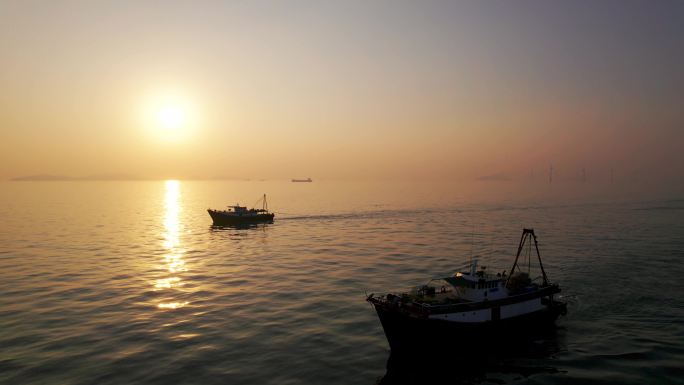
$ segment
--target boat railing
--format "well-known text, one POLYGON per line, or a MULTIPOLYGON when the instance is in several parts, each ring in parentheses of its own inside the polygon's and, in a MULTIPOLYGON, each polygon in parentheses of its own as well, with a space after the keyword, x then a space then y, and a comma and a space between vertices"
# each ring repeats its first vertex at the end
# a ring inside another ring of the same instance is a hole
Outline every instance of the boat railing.
POLYGON ((393 295, 387 295, 374 298, 374 300, 388 305, 402 307, 409 311, 414 310, 420 313, 428 314, 433 313, 468 311, 476 308, 480 308, 487 303, 494 303, 502 305, 513 303, 526 299, 526 297, 535 298, 541 296, 551 295, 561 291, 556 284, 540 287, 535 290, 511 295, 502 299, 479 301, 472 301, 456 303, 433 303, 421 302, 415 299, 393 295))

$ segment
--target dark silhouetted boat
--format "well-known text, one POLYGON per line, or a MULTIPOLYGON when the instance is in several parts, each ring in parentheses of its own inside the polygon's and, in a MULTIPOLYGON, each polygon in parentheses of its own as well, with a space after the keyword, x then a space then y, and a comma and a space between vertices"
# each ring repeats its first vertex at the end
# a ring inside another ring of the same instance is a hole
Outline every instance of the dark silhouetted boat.
POLYGON ((485 337, 517 334, 525 330, 537 330, 545 326, 552 326, 559 315, 566 315, 566 304, 553 298, 561 291, 558 285, 550 283, 543 268, 536 237, 532 229, 524 229, 514 263, 507 276, 506 271, 495 274, 487 273, 485 267, 477 268, 477 258, 472 258, 469 271, 460 271, 449 277, 432 279, 427 284, 419 286, 407 293, 375 296, 371 294, 366 298, 375 308, 391 348, 397 350, 427 345, 433 346, 450 342, 459 344, 476 339, 481 341, 485 337), (530 265, 532 241, 536 250, 541 276, 530 280, 530 265), (521 254, 527 242, 528 272, 523 272, 518 263, 521 254))
POLYGON ((248 209, 244 206, 237 204, 233 206, 228 206, 228 210, 219 210, 209 209, 207 210, 213 221, 214 225, 237 225, 258 223, 265 222, 272 222, 274 218, 274 213, 269 212, 265 194, 264 193, 261 209, 252 208, 248 209))
POLYGON ((312 182, 312 179, 310 178, 306 178, 308 179, 293 179, 290 181, 295 182, 312 182))

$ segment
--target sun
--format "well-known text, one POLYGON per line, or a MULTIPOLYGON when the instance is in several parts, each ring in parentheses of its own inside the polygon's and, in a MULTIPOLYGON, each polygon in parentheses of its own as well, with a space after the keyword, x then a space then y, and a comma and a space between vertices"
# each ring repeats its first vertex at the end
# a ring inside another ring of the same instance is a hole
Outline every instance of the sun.
POLYGON ((170 131, 174 132, 182 129, 186 126, 187 120, 187 115, 183 108, 179 106, 169 105, 165 105, 160 108, 157 113, 157 121, 160 126, 163 130, 170 131))
POLYGON ((179 144, 186 143, 191 140, 196 136, 196 131, 200 125, 196 105, 193 98, 188 94, 179 92, 159 92, 149 94, 141 104, 142 110, 143 128, 149 139, 157 143, 179 144))

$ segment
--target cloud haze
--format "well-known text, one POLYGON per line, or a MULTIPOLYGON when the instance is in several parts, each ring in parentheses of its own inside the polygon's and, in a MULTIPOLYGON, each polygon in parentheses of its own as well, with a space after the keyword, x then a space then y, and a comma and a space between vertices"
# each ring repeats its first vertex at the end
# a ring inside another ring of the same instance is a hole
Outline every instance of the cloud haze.
POLYGON ((684 90, 684 2, 640 2, 624 1, 580 2, 391 2, 285 2, 185 3, 3 2, 0 6, 0 179, 35 174, 81 175, 128 174, 154 178, 201 178, 224 177, 284 178, 309 176, 334 179, 474 180, 486 176, 505 176, 512 180, 545 179, 552 163, 560 180, 574 180, 584 167, 589 182, 614 178, 652 184, 657 190, 681 186, 684 175, 682 97, 684 90), (144 107, 171 94, 179 96, 185 109, 192 105, 194 117, 182 141, 172 141, 145 128, 144 107))

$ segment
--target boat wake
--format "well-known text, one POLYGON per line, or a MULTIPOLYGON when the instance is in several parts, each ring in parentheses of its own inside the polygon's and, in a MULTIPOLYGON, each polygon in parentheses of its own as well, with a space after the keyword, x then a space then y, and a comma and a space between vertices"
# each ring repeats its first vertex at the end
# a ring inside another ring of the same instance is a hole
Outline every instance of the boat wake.
POLYGON ((394 210, 373 210, 363 211, 332 214, 323 213, 317 214, 311 214, 291 213, 276 211, 273 213, 278 214, 279 221, 286 220, 363 220, 377 218, 384 218, 402 216, 406 214, 416 216, 420 214, 427 214, 437 212, 443 212, 444 210, 431 209, 409 210, 396 209, 394 210))

